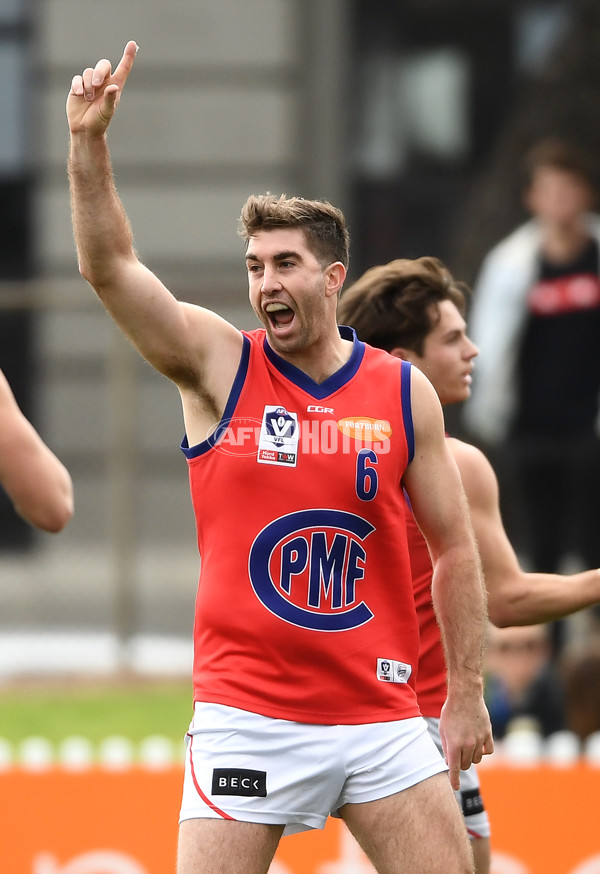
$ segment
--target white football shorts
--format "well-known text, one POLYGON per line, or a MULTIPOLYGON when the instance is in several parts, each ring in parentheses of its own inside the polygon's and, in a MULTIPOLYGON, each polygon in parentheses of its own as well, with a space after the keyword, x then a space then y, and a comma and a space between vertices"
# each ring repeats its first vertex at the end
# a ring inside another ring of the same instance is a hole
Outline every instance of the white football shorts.
POLYGON ((363 725, 333 725, 307 724, 272 718, 222 705, 197 702, 187 738, 185 770, 180 821, 196 818, 219 818, 285 826, 284 835, 324 827, 327 819, 346 803, 363 803, 392 795, 447 769, 422 717, 363 725))

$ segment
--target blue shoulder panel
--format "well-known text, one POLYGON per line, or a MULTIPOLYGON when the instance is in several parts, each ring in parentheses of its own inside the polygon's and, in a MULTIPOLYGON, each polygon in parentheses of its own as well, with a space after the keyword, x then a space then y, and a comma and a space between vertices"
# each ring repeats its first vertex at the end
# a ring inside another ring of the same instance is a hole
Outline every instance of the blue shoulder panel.
POLYGON ((411 394, 411 363, 402 359, 401 366, 402 409, 406 436, 408 448, 408 464, 413 460, 415 447, 414 432, 414 427, 412 415, 411 394))

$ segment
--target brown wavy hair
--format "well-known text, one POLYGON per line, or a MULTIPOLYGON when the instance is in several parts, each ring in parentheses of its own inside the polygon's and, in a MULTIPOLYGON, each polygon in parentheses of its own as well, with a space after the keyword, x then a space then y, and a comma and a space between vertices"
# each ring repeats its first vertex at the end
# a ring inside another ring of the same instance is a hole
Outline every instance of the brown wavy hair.
POLYGON ((338 308, 338 323, 353 327, 360 339, 372 345, 389 351, 401 347, 412 350, 419 355, 423 354, 425 339, 439 321, 439 303, 450 299, 464 317, 466 311, 468 287, 455 279, 445 265, 436 257, 422 257, 417 259, 400 259, 369 269, 355 282, 342 293, 338 308))

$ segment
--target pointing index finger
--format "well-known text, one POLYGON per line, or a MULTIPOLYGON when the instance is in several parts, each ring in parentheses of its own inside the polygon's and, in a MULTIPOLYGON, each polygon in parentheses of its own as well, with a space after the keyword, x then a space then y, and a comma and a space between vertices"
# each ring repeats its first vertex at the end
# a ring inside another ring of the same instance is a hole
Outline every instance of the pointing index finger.
POLYGON ((130 40, 126 45, 121 59, 113 74, 112 81, 115 82, 122 88, 132 68, 135 57, 139 48, 137 44, 134 40, 130 40))
POLYGON ((449 771, 449 777, 452 788, 457 791, 460 789, 460 779, 461 761, 456 755, 448 758, 447 762, 449 771))

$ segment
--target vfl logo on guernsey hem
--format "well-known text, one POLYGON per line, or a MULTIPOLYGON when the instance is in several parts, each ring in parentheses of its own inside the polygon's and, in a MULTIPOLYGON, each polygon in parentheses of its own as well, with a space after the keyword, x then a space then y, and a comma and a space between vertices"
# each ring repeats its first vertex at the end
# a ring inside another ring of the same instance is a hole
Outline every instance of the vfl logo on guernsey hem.
POLYGON ((363 578, 367 555, 362 543, 375 528, 367 520, 350 513, 327 509, 312 509, 296 512, 279 518, 265 527, 254 540, 249 555, 249 577, 256 596, 269 611, 290 624, 316 631, 343 631, 357 628, 374 617, 366 603, 358 600, 357 587, 363 578))
POLYGON ((261 463, 289 466, 296 466, 298 451, 299 436, 298 417, 296 413, 290 413, 282 406, 265 405, 260 433, 257 461, 261 463))
POLYGON ((412 671, 411 665, 392 659, 383 659, 379 658, 377 661, 377 678, 379 681, 393 683, 407 683, 411 675, 412 671))

